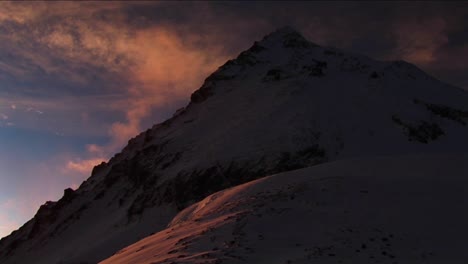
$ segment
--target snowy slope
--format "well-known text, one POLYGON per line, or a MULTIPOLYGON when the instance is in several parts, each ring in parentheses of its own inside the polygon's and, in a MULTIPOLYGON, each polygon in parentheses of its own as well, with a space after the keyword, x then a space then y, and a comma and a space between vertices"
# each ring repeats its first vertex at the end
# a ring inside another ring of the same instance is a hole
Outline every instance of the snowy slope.
POLYGON ((466 210, 468 203, 468 155, 441 155, 437 156, 419 156, 349 159, 283 173, 244 184, 212 195, 184 210, 176 216, 167 229, 161 231, 121 250, 101 264, 136 263, 140 264, 149 263, 255 263, 259 264, 338 263, 439 263, 443 264, 468 263, 468 253, 466 249, 468 233, 468 214, 466 210))
POLYGON ((365 57, 315 45, 290 28, 283 28, 267 36, 210 75, 201 88, 194 93, 188 106, 180 110, 170 119, 149 129, 129 141, 128 145, 108 162, 96 167, 90 178, 75 191, 66 190, 61 201, 46 203, 32 219, 16 232, 0 241, 0 263, 77 263, 94 263, 109 256, 119 249, 164 228, 179 210, 217 191, 268 175, 339 159, 366 156, 420 153, 464 152, 468 147, 468 93, 432 78, 414 66, 404 62, 381 62, 365 57))

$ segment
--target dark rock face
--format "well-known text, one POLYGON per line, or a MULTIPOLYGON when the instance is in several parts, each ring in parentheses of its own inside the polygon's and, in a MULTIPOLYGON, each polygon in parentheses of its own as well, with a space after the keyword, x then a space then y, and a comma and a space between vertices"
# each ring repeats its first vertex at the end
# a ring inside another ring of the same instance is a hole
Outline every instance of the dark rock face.
POLYGON ((445 132, 440 128, 438 124, 434 123, 430 123, 426 121, 422 120, 415 124, 411 124, 403 121, 397 116, 393 116, 392 119, 394 122, 404 128, 405 133, 410 141, 415 141, 426 144, 437 139, 441 136, 445 135, 445 132))
MULTIPOLYGON (((187 171, 183 170, 179 172, 175 178, 167 181, 162 185, 155 184, 158 178, 153 175, 145 177, 146 181, 138 187, 146 190, 140 194, 132 201, 130 206, 127 211, 128 220, 132 221, 136 219, 148 208, 164 204, 172 204, 179 210, 213 193, 226 188, 237 185, 269 175, 286 171, 305 167, 325 162, 327 159, 326 151, 316 144, 293 153, 286 152, 278 153, 274 162, 268 162, 266 157, 254 162, 239 163, 232 161, 229 165, 218 164, 207 168, 191 170, 187 171)), ((134 174, 135 171, 143 170, 142 165, 126 163, 128 170, 127 175, 134 174)), ((174 157, 178 157, 177 153, 174 157)))
POLYGON ((165 203, 174 203, 178 209, 182 209, 195 202, 211 194, 226 188, 239 185, 265 176, 291 170, 297 169, 325 162, 327 159, 325 150, 321 149, 317 144, 294 153, 282 152, 273 164, 266 162, 266 159, 261 159, 256 162, 241 163, 231 162, 227 167, 219 164, 215 166, 202 170, 196 170, 188 172, 183 171, 177 175, 177 177, 166 186, 155 193, 164 194, 156 199, 165 203))
POLYGON ((380 77, 378 73, 374 71, 373 73, 372 71, 372 74, 370 76, 371 79, 378 79, 380 77))
POLYGON ((466 125, 468 121, 468 111, 465 111, 446 106, 442 105, 423 102, 416 99, 414 101, 415 104, 420 104, 424 105, 427 109, 428 110, 435 115, 440 116, 440 117, 454 121, 464 126, 466 126, 466 125))
POLYGON ((303 69, 308 72, 310 76, 321 77, 325 76, 325 72, 327 68, 327 62, 323 61, 319 61, 315 60, 314 63, 315 64, 303 66, 303 69))
MULTIPOLYGON (((411 123, 403 120, 397 115, 393 115, 392 119, 395 123, 403 128, 405 133, 408 137, 408 140, 427 144, 431 141, 435 141, 440 137, 446 134, 439 124, 434 121, 421 120, 415 123, 411 123)), ((468 118, 468 111, 465 111, 443 105, 424 102, 417 99, 413 99, 414 104, 424 106, 429 113, 432 120, 434 116, 453 121, 461 125, 466 126, 468 118)))
POLYGON ((278 68, 274 68, 274 69, 269 70, 266 74, 263 80, 266 82, 271 81, 278 81, 289 78, 290 77, 287 73, 282 70, 278 68))
POLYGON ((106 167, 107 163, 105 162, 101 162, 101 163, 93 168, 92 171, 91 175, 95 175, 100 172, 104 170, 106 167))
POLYGON ((213 95, 212 88, 211 86, 205 84, 203 87, 198 90, 194 92, 191 96, 191 102, 194 103, 199 103, 204 101, 208 98, 213 95))

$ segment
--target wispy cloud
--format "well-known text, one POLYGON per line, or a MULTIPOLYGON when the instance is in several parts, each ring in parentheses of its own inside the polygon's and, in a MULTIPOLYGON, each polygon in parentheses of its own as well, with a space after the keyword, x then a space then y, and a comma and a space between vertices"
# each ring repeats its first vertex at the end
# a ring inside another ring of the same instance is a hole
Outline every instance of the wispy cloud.
POLYGON ((395 51, 394 57, 403 59, 422 65, 427 65, 437 61, 436 53, 440 48, 448 43, 448 39, 446 29, 446 21, 442 18, 429 18, 422 20, 409 20, 399 21, 394 29, 394 33, 397 45, 395 51))

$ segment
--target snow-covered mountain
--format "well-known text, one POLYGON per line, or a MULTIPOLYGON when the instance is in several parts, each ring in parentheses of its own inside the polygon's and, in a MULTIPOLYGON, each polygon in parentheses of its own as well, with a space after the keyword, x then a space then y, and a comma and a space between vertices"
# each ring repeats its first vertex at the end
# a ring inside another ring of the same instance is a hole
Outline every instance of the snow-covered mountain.
POLYGON ((284 28, 270 34, 234 59, 229 61, 206 79, 202 87, 193 93, 188 106, 176 112, 172 118, 147 130, 129 141, 128 145, 108 162, 97 166, 90 177, 75 191, 68 189, 59 201, 45 203, 33 218, 17 231, 0 241, 0 263, 83 263, 94 263, 107 257, 124 247, 166 227, 178 211, 212 193, 268 175, 341 159, 367 156, 421 153, 465 152, 468 148, 468 92, 438 81, 407 62, 384 62, 330 48, 320 47, 304 39, 300 34, 289 28, 284 28))
POLYGON ((324 264, 389 263, 412 264, 426 263, 463 264, 468 263, 467 239, 468 235, 468 176, 468 155, 427 155, 419 156, 360 158, 337 161, 279 174, 250 182, 212 195, 184 210, 175 217, 167 228, 132 245, 121 250, 101 264, 118 264, 137 263, 141 264, 178 263, 202 264, 207 263, 305 264, 310 263, 324 264))

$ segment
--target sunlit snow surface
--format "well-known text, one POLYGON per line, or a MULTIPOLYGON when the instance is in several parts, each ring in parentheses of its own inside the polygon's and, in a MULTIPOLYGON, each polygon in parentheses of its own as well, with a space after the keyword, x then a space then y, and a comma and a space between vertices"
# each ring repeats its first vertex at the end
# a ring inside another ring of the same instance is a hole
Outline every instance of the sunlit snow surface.
POLYGON ((343 160, 280 174, 258 180, 214 194, 184 210, 175 217, 168 228, 123 249, 102 263, 281 263, 468 263, 468 252, 466 248, 468 236, 468 162, 468 155, 426 155, 383 158, 367 158, 343 160))

